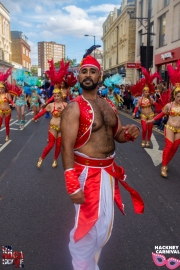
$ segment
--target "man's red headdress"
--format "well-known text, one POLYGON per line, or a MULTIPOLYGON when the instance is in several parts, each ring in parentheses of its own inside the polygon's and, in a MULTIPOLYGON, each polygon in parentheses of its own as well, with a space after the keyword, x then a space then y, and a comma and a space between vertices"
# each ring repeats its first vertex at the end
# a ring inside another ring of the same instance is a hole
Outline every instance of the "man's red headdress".
POLYGON ((73 87, 77 82, 77 78, 75 77, 73 72, 69 72, 66 76, 65 81, 67 83, 68 87, 73 87))
POLYGON ((100 68, 101 68, 99 63, 95 58, 90 55, 89 55, 85 58, 83 58, 80 64, 79 70, 80 70, 85 67, 92 67, 97 68, 100 72, 100 68))

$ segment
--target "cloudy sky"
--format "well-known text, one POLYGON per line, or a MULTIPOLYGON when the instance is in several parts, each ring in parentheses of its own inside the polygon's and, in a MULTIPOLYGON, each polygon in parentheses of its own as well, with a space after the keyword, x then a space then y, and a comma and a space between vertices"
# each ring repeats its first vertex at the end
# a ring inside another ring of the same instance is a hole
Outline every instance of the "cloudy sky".
POLYGON ((32 64, 37 64, 37 41, 55 41, 56 43, 65 44, 66 48, 66 56, 72 59, 76 59, 79 63, 85 51, 94 44, 94 38, 90 36, 85 38, 85 34, 91 35, 96 37, 96 44, 103 46, 102 45, 101 36, 102 38, 102 25, 109 14, 109 12, 114 10, 114 6, 120 8, 121 0, 31 0, 27 1, 21 0, 1 0, 1 3, 9 10, 11 17, 11 31, 22 31, 28 38, 31 51, 32 64))

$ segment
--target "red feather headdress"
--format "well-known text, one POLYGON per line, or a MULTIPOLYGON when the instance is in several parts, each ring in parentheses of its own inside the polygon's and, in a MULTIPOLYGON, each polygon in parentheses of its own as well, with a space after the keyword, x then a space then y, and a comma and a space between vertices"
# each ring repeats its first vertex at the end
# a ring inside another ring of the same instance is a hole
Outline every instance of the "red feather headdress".
POLYGON ((67 82, 68 87, 73 87, 77 82, 77 78, 75 77, 73 72, 71 72, 68 74, 67 75, 65 79, 66 84, 67 82))
POLYGON ((141 67, 144 78, 143 78, 134 85, 130 89, 133 96, 142 96, 142 94, 144 90, 148 90, 150 94, 153 94, 155 91, 153 83, 153 81, 155 78, 159 78, 161 81, 162 79, 159 73, 157 72, 156 72, 151 75, 145 68, 141 67))
POLYGON ((12 67, 10 67, 5 73, 1 72, 0 73, 0 87, 4 87, 4 83, 6 82, 8 78, 12 73, 12 67))
POLYGON ((168 73, 169 76, 172 84, 173 85, 176 87, 175 92, 179 92, 180 90, 180 60, 177 61, 177 66, 175 70, 171 65, 167 65, 167 69, 168 73))
POLYGON ((19 97, 22 93, 22 89, 16 85, 16 84, 15 80, 13 84, 11 84, 8 82, 6 82, 6 88, 7 86, 8 93, 14 96, 19 97))
POLYGON ((49 65, 49 69, 50 70, 46 71, 47 76, 50 78, 52 84, 53 84, 55 88, 53 92, 56 93, 54 92, 58 93, 62 91, 59 89, 60 85, 64 78, 67 73, 69 65, 69 62, 65 64, 63 59, 61 62, 60 60, 60 67, 58 71, 56 71, 56 67, 55 67, 53 59, 48 61, 49 65))

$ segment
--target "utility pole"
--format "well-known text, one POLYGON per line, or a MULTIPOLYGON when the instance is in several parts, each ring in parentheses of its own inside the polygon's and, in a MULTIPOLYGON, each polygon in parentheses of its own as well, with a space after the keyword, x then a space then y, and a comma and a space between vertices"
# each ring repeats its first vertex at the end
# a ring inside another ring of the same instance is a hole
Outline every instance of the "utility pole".
POLYGON ((132 13, 134 13, 134 11, 130 12, 126 12, 129 14, 131 20, 132 19, 138 19, 140 22, 144 27, 145 28, 147 32, 142 34, 143 35, 147 35, 147 39, 146 54, 146 69, 149 70, 150 58, 150 37, 151 35, 155 35, 155 34, 150 32, 150 24, 151 12, 150 8, 151 2, 151 0, 148 0, 148 17, 132 17, 132 13), (145 20, 147 21, 147 26, 144 25, 143 24, 142 21, 145 20))
POLYGON ((148 0, 148 11, 147 26, 147 40, 146 55, 146 69, 149 70, 150 66, 149 67, 150 61, 149 62, 150 58, 150 56, 149 58, 150 54, 150 33, 151 35, 150 30, 150 14, 151 16, 150 11, 150 0, 148 0))

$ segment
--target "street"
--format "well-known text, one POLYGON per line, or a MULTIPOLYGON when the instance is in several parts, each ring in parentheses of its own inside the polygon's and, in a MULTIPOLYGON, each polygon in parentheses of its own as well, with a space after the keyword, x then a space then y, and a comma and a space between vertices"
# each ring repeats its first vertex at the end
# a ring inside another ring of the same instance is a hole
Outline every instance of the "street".
MULTIPOLYGON (((5 129, 0 130, 0 245, 11 245, 14 251, 23 251, 25 270, 72 270, 71 258, 68 247, 69 233, 74 223, 74 208, 67 194, 65 187, 61 157, 59 159, 59 167, 54 169, 51 167, 53 160, 54 148, 43 162, 41 169, 37 169, 36 164, 47 142, 47 133, 49 121, 44 115, 37 123, 28 121, 32 118, 31 114, 26 115, 27 124, 23 130, 18 130, 16 111, 12 110, 10 140, 5 144, 5 129)), ((135 215, 129 194, 121 186, 121 190, 126 216, 122 215, 116 206, 114 224, 111 238, 102 251, 99 263, 100 270, 146 270, 167 269, 166 265, 159 267, 152 261, 152 252, 156 252, 155 246, 177 246, 180 251, 180 173, 179 169, 180 151, 179 149, 169 165, 168 178, 160 177, 161 155, 164 146, 164 134, 153 129, 153 151, 147 151, 141 147, 141 135, 134 143, 116 144, 116 162, 125 168, 129 185, 140 193, 145 203, 145 214, 135 215)), ((132 119, 130 114, 120 111, 120 117, 123 125, 134 123, 140 127, 139 120, 132 119)), ((173 257, 180 260, 180 254, 163 254, 167 258, 173 257)), ((0 265, 0 269, 14 269, 14 266, 0 265)))

